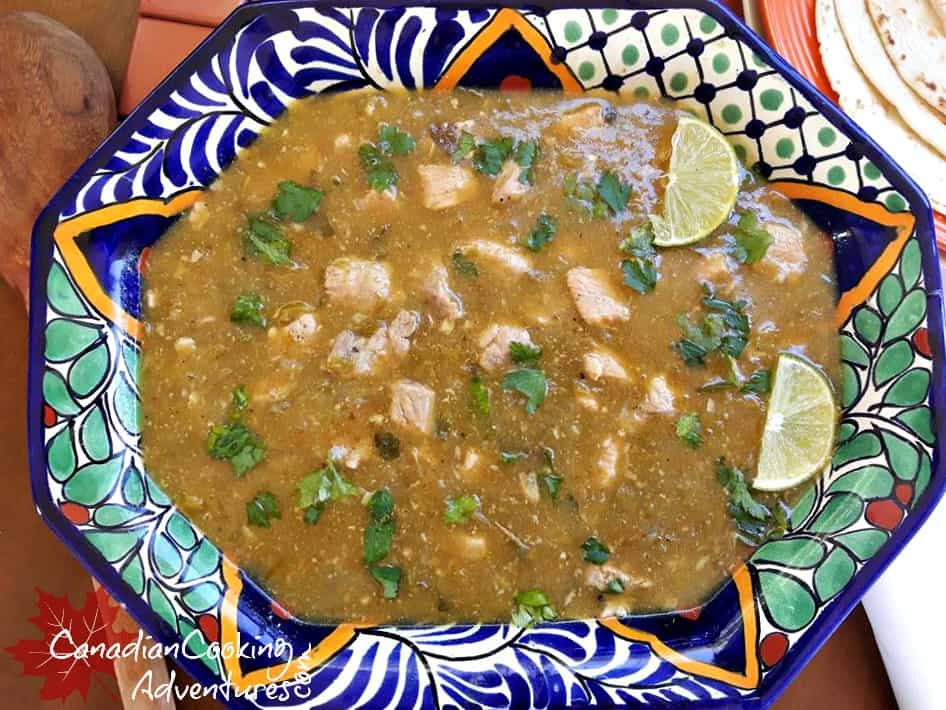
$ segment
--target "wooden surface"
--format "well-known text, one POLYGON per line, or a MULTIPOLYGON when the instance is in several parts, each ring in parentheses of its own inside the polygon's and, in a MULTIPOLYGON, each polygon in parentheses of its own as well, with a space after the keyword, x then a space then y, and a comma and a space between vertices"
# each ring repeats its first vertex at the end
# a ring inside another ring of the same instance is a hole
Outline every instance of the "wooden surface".
MULTIPOLYGON (((0 618, 0 647, 7 647, 21 638, 36 638, 36 631, 26 620, 35 614, 36 586, 51 593, 68 595, 78 605, 91 587, 87 574, 37 517, 30 495, 25 445, 26 337, 26 316, 17 293, 0 282, 0 330, 4 347, 0 349, 0 390, 9 393, 0 403, 0 460, 4 461, 5 494, 0 500, 0 554, 9 572, 0 578, 4 614, 0 618)), ((896 707, 866 616, 859 606, 774 706, 780 710, 883 710, 896 707)), ((140 23, 122 107, 129 109, 209 31, 208 25, 232 7, 233 0, 190 2, 183 0, 142 0, 141 12, 151 17, 140 23), (173 21, 184 18, 191 24, 173 21)), ((134 0, 0 0, 0 13, 13 8, 47 8, 96 47, 111 70, 113 81, 121 77, 125 59, 117 48, 124 46, 125 57, 136 26, 132 11, 134 0)), ((114 682, 93 684, 86 701, 74 694, 67 703, 38 701, 41 679, 21 676, 20 665, 7 654, 0 652, 0 694, 7 708, 91 708, 105 710, 120 707, 114 682)), ((179 703, 180 708, 220 708, 217 703, 209 700, 179 703)), ((179 683, 187 678, 179 671, 179 683)))

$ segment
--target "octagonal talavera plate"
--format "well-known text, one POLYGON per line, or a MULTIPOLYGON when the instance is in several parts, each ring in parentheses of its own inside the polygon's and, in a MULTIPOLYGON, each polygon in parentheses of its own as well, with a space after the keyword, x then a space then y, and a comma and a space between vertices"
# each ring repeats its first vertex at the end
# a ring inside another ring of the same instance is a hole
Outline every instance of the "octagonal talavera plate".
POLYGON ((157 640, 181 646, 180 663, 233 707, 386 708, 637 706, 767 706, 815 651, 920 524, 943 490, 941 419, 943 338, 941 290, 928 202, 912 181, 874 143, 719 4, 706 0, 641 1, 540 7, 445 4, 430 6, 365 3, 353 6, 307 1, 278 1, 249 4, 236 11, 126 119, 53 198, 34 228, 30 327, 29 444, 33 493, 41 515, 84 564, 157 640), (713 123, 732 141, 740 157, 791 198, 834 239, 839 289, 836 318, 843 355, 843 414, 834 466, 800 499, 785 538, 762 545, 702 607, 660 614, 555 622, 524 630, 508 625, 387 626, 309 623, 284 610, 182 514, 151 479, 141 461, 138 377, 141 353, 140 268, 146 250, 244 148, 292 102, 317 93, 365 88, 449 89, 465 86, 580 91, 595 88, 671 99, 713 123))

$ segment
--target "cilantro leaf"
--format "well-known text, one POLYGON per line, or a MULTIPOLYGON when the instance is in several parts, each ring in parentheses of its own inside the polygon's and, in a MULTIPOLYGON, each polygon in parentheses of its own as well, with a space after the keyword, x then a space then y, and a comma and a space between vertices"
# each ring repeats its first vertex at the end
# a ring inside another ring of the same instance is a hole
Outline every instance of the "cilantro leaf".
POLYGON ((247 524, 256 527, 271 528, 271 519, 281 519, 281 514, 279 510, 276 498, 273 493, 266 491, 259 491, 251 501, 247 502, 246 506, 247 524))
POLYGON ((388 489, 381 489, 376 491, 370 496, 366 505, 373 520, 382 521, 392 517, 394 510, 394 500, 388 489))
POLYGON ((462 131, 457 141, 451 156, 453 165, 461 162, 471 155, 476 150, 476 140, 473 135, 466 131, 462 131))
POLYGON ((544 485, 550 497, 553 501, 557 501, 558 499, 560 488, 564 480, 562 476, 551 473, 543 473, 538 476, 539 482, 544 485))
POLYGON ((657 252, 653 245, 654 236, 652 227, 649 223, 645 224, 634 229, 629 237, 623 240, 620 246, 620 250, 631 257, 622 261, 621 266, 625 285, 642 294, 648 293, 654 289, 659 278, 657 267, 657 252))
POLYGON ((363 539, 364 560, 366 564, 370 565, 380 561, 388 555, 396 529, 396 524, 393 517, 394 509, 394 501, 388 490, 384 489, 372 494, 367 504, 371 518, 369 525, 365 528, 363 539))
POLYGON ((625 254, 642 259, 649 259, 657 255, 657 251, 653 243, 655 238, 652 224, 649 221, 639 226, 634 228, 629 236, 622 241, 619 248, 625 254))
POLYGON ((263 304, 263 299, 259 294, 245 293, 237 296, 231 309, 230 314, 230 321, 236 323, 245 323, 261 327, 265 327, 265 320, 262 314, 263 304))
POLYGON ((307 219, 318 210, 324 195, 323 191, 302 185, 291 180, 279 181, 277 186, 278 192, 274 198, 272 204, 273 213, 281 219, 288 219, 293 222, 302 222, 307 219))
POLYGON ((375 446, 381 459, 386 461, 390 461, 398 458, 400 453, 400 441, 392 432, 379 432, 374 435, 374 440, 375 446))
POLYGON ((693 366, 704 365, 709 354, 715 352, 734 358, 739 357, 748 343, 750 325, 746 309, 748 303, 743 300, 733 302, 716 296, 709 286, 704 285, 704 297, 701 303, 710 311, 699 324, 693 325, 685 315, 679 315, 677 321, 685 337, 673 343, 673 349, 681 355, 687 365, 693 366))
POLYGON ((475 277, 479 275, 479 272, 476 263, 466 258, 462 251, 457 250, 452 255, 452 261, 457 272, 465 276, 471 276, 475 277))
POLYGON ((619 577, 614 577, 608 581, 605 587, 604 592, 608 594, 620 594, 624 593, 625 589, 623 581, 619 577))
POLYGON ((601 176, 598 181, 596 188, 598 196, 607 204, 613 214, 617 215, 625 210, 630 195, 631 189, 630 185, 621 182, 617 175, 609 171, 605 171, 601 176))
POLYGON ((213 426, 208 436, 207 447, 209 455, 216 460, 228 460, 237 476, 241 477, 258 464, 264 457, 266 449, 256 434, 240 421, 232 421, 227 423, 213 426))
POLYGON ((598 196, 595 184, 586 180, 581 180, 574 174, 569 174, 564 181, 564 191, 569 203, 596 219, 606 217, 608 213, 608 205, 598 196))
POLYGON ((748 212, 740 216, 737 226, 733 228, 732 234, 734 242, 731 252, 736 260, 744 264, 751 264, 757 262, 763 258, 773 241, 772 235, 766 230, 759 226, 758 218, 754 213, 748 212))
POLYGON ((239 385, 234 388, 232 395, 232 406, 235 413, 239 413, 247 408, 249 404, 249 399, 244 385, 239 385))
POLYGON ((747 381, 742 384, 740 391, 744 393, 751 393, 764 394, 770 392, 771 372, 767 369, 761 369, 753 372, 747 381))
POLYGON ((478 376, 473 376, 470 381, 470 394, 472 407, 476 413, 484 416, 488 416, 490 412, 490 393, 489 389, 478 376))
POLYGON ((400 583, 402 578, 402 571, 400 567, 392 565, 370 566, 368 570, 372 577, 381 585, 384 599, 393 599, 398 596, 400 583))
POLYGON ((510 623, 522 628, 529 628, 535 624, 556 619, 557 613, 551 603, 550 597, 541 589, 535 588, 527 591, 518 593, 514 598, 514 606, 510 623))
POLYGON ((379 137, 377 143, 378 149, 384 154, 389 156, 394 155, 398 155, 402 156, 407 155, 414 151, 416 144, 412 136, 406 133, 401 131, 394 126, 385 124, 379 128, 379 137))
POLYGON ((689 413, 678 418, 676 422, 676 431, 678 438, 690 448, 695 449, 699 448, 703 444, 702 433, 702 425, 697 413, 689 413))
POLYGON ((511 138, 506 137, 487 142, 482 142, 478 144, 473 156, 473 166, 479 172, 491 176, 497 176, 502 168, 503 163, 509 158, 513 151, 513 142, 511 138))
POLYGON ((257 215, 249 215, 247 225, 243 232, 243 240, 244 252, 250 256, 258 256, 275 265, 285 265, 290 264, 291 242, 284 234, 281 227, 265 216, 257 215))
POLYGON ((530 140, 517 143, 513 150, 513 159, 521 168, 519 177, 519 181, 523 184, 531 185, 533 181, 532 171, 533 165, 539 153, 539 144, 537 140, 530 140))
POLYGON ((655 266, 654 261, 635 258, 622 260, 621 265, 624 284, 641 294, 647 294, 655 288, 658 278, 658 274, 655 266))
POLYGON ((587 539, 581 546, 583 553, 583 559, 592 564, 601 565, 608 561, 610 557, 610 552, 609 548, 600 542, 596 537, 592 536, 587 539))
POLYGON ((360 491, 359 487, 346 480, 338 471, 333 460, 329 459, 324 467, 305 476, 297 485, 299 495, 298 508, 305 509, 311 506, 339 500, 343 498, 358 495, 360 491))
POLYGON ((477 496, 470 494, 464 494, 454 498, 447 499, 444 515, 444 519, 448 524, 455 525, 468 522, 473 514, 480 508, 480 501, 477 496))
POLYGON ((729 512, 735 523, 738 536, 743 543, 752 546, 757 546, 766 540, 783 536, 787 530, 788 525, 785 513, 779 506, 773 511, 763 504, 755 500, 749 490, 744 475, 738 468, 727 465, 724 459, 720 458, 716 464, 717 479, 727 493, 729 500, 729 512))
POLYGON ((525 242, 525 246, 533 252, 538 252, 553 241, 557 233, 559 224, 557 218, 544 213, 538 217, 536 224, 525 242))
POLYGON ((500 451, 500 462, 508 465, 516 463, 527 458, 529 453, 522 451, 500 451))
POLYGON ((359 147, 359 158, 370 187, 378 192, 382 192, 396 185, 399 179, 399 174, 392 161, 376 146, 366 143, 359 147))
POLYGON ((529 343, 515 341, 509 343, 509 351, 511 360, 515 363, 520 364, 535 364, 541 356, 543 351, 540 346, 529 343))
POLYGON ((548 385, 546 377, 543 371, 531 368, 524 368, 508 372, 503 378, 502 385, 504 390, 515 390, 526 397, 525 409, 528 414, 533 414, 544 401, 547 395, 548 385))
POLYGON ((306 508, 303 515, 303 519, 306 524, 311 525, 317 524, 321 517, 321 516, 325 509, 325 503, 319 503, 306 508))

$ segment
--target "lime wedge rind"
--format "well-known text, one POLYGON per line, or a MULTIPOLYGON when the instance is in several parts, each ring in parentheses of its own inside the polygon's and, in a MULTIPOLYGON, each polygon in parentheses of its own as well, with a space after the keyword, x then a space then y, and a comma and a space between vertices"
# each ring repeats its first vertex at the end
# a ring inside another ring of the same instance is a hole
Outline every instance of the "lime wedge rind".
POLYGON ((722 134, 709 124, 686 114, 682 114, 671 141, 671 156, 661 215, 652 217, 656 245, 664 247, 681 246, 693 243, 705 238, 727 220, 733 209, 738 192, 740 171, 738 160, 732 147, 722 134))
POLYGON ((801 484, 823 471, 829 466, 833 452, 837 425, 837 408, 831 383, 820 369, 801 357, 788 353, 781 353, 777 364, 763 432, 756 477, 752 484, 755 489, 765 491, 783 491, 801 484))

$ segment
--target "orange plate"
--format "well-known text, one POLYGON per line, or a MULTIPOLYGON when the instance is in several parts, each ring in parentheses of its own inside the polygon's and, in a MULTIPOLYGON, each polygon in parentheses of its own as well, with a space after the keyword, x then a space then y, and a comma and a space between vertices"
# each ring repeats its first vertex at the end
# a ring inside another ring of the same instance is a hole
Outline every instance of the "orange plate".
MULTIPOLYGON (((815 22, 815 0, 757 0, 765 34, 770 44, 791 64, 826 96, 836 102, 838 97, 831 87, 820 57, 815 22)), ((946 253, 946 215, 934 211, 937 239, 940 250, 946 253)))

